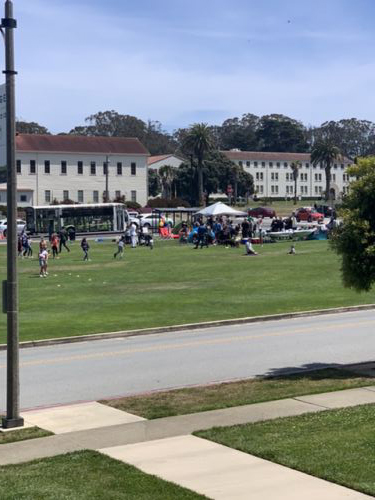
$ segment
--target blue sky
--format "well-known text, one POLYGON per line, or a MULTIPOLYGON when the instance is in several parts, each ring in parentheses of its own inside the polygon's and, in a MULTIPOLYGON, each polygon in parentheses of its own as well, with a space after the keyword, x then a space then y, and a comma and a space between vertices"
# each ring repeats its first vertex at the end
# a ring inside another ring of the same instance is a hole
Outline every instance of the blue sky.
POLYGON ((373 28, 375 0, 230 0, 14 0, 14 13, 19 25, 16 31, 17 116, 28 121, 37 121, 55 133, 65 131, 84 123, 85 117, 96 112, 111 109, 147 120, 159 120, 168 131, 197 122, 220 123, 226 118, 249 113, 257 114, 282 113, 310 124, 317 125, 329 119, 356 117, 375 121, 375 36, 373 28))

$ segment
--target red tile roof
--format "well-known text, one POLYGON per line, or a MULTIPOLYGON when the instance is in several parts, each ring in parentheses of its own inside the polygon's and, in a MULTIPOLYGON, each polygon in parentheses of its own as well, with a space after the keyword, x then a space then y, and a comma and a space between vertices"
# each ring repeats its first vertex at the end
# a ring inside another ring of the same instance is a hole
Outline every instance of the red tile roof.
POLYGON ((16 135, 16 148, 17 152, 52 152, 56 153, 61 152, 68 153, 91 153, 149 155, 149 153, 140 141, 136 138, 108 137, 91 136, 61 135, 23 134, 16 135))
POLYGON ((159 161, 161 161, 172 156, 171 154, 168 154, 164 155, 150 156, 147 161, 148 165, 150 165, 159 161))
MULTIPOLYGON (((284 162, 282 161, 288 162, 297 161, 306 162, 310 162, 311 158, 309 153, 299 153, 277 152, 265 152, 243 151, 221 151, 227 158, 233 161, 239 161, 237 160, 248 161, 271 161, 278 162, 276 161, 284 162)), ((352 163, 349 159, 344 157, 340 157, 337 161, 343 161, 348 163, 352 163)))
POLYGON ((180 157, 173 154, 164 154, 166 155, 162 155, 150 156, 148 159, 148 164, 149 166, 157 162, 162 161, 168 158, 173 157, 180 159, 182 163, 184 160, 184 159, 180 157))

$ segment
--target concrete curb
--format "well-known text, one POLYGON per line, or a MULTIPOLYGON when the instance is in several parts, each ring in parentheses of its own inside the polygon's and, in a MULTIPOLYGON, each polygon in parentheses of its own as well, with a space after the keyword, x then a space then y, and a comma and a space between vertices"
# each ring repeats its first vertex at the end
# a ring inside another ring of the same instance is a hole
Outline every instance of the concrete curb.
MULTIPOLYGON (((112 332, 93 334, 78 336, 56 338, 32 341, 20 342, 20 348, 25 348, 45 346, 52 346, 62 344, 119 338, 123 338, 137 336, 189 330, 193 330, 225 326, 238 325, 297 318, 359 311, 375 309, 375 304, 360 305, 344 307, 287 313, 231 319, 187 324, 166 326, 133 330, 112 332)), ((0 344, 0 351, 6 350, 7 344, 0 344)))

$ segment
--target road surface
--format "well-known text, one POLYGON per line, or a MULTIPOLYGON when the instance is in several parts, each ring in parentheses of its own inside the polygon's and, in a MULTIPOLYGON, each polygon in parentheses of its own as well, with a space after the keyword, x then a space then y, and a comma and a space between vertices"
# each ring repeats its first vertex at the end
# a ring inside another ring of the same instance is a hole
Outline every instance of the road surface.
MULTIPOLYGON (((21 349, 20 356, 21 390, 21 409, 135 394, 155 390, 253 377, 257 375, 276 374, 292 370, 375 360, 375 311, 366 311, 327 315, 178 332, 68 344, 56 346, 21 349)), ((0 353, 0 412, 6 409, 6 351, 0 353)))

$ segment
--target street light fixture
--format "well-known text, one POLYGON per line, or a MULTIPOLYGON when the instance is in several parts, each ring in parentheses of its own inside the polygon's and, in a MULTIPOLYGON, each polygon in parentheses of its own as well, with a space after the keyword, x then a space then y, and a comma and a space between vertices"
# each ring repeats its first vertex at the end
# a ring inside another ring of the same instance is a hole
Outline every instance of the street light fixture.
POLYGON ((17 263, 17 184, 15 154, 15 78, 16 72, 14 68, 14 43, 13 30, 17 26, 16 21, 13 17, 13 5, 11 0, 5 0, 5 17, 1 21, 1 29, 5 31, 5 58, 6 94, 7 174, 7 277, 6 284, 3 288, 7 317, 7 414, 2 420, 3 428, 11 428, 23 426, 24 422, 19 413, 19 342, 18 319, 18 286, 17 263))

